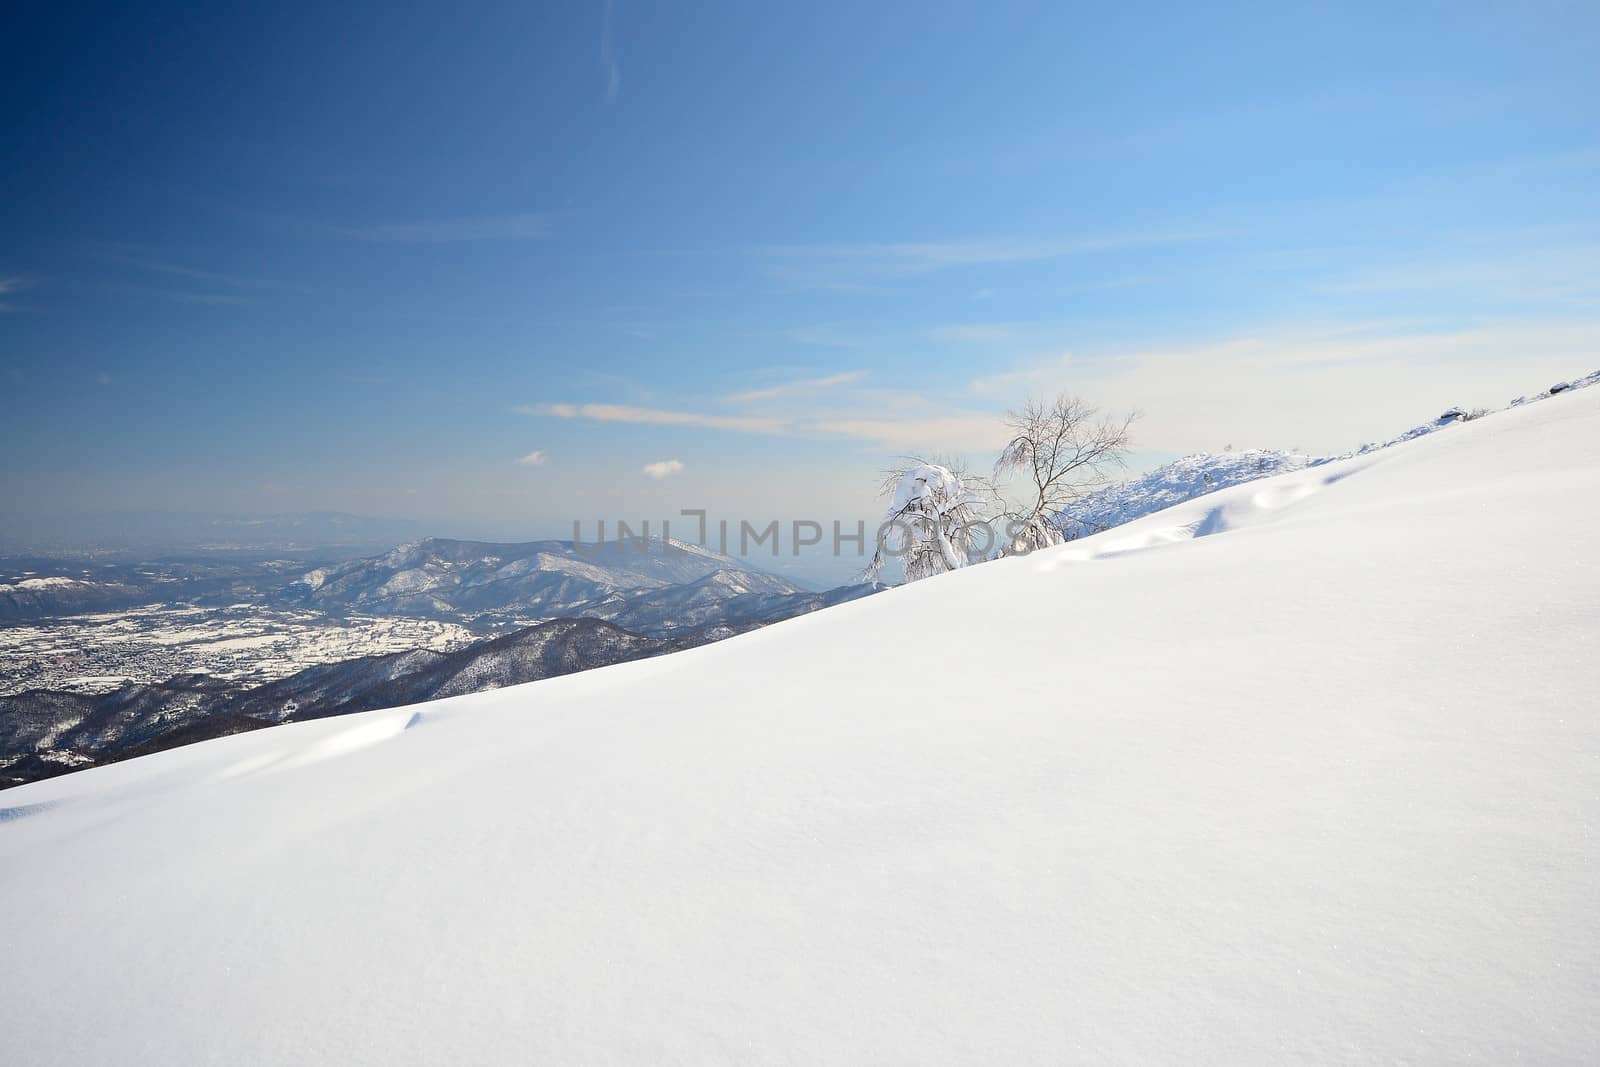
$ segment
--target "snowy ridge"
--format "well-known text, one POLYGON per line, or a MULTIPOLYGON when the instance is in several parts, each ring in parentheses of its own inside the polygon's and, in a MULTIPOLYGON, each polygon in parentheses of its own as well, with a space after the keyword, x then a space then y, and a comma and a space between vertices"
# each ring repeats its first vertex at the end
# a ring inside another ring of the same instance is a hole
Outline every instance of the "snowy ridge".
POLYGON ((1582 1063, 1600 1060, 1600 838, 1600 723, 1594 697, 1600 577, 1591 542, 1600 511, 1600 390, 1581 390, 1372 453, 1231 487, 1075 543, 960 570, 703 648, 489 693, 230 737, 10 790, 0 803, 0 903, 11 925, 0 1027, 20 1063, 272 1063, 1582 1063))
MULTIPOLYGON (((1368 443, 1357 450, 1340 456, 1317 457, 1279 450, 1255 449, 1240 452, 1198 453, 1183 457, 1138 478, 1099 489, 1082 497, 1055 519, 1068 541, 1087 537, 1194 498, 1243 483, 1378 451, 1491 413, 1469 416, 1463 408, 1448 408, 1438 419, 1418 426, 1384 443, 1368 443)), ((1600 370, 1585 377, 1557 385, 1534 396, 1517 398, 1501 411, 1600 383, 1600 370)))
POLYGON ((26 578, 16 583, 0 584, 0 592, 27 591, 33 591, 64 588, 73 588, 90 584, 76 579, 64 577, 26 578))
POLYGON ((589 613, 616 597, 641 594, 699 580, 718 570, 749 571, 754 581, 795 595, 803 590, 789 581, 752 570, 750 565, 696 546, 672 540, 670 553, 659 536, 640 544, 611 537, 600 544, 551 541, 505 544, 431 538, 397 547, 383 555, 308 572, 290 587, 286 601, 329 611, 359 610, 373 614, 472 617, 496 614, 540 619, 589 613))
POLYGON ((1300 470, 1316 461, 1308 456, 1272 450, 1252 450, 1218 454, 1196 453, 1158 468, 1143 477, 1095 491, 1075 502, 1070 510, 1057 517, 1057 523, 1067 540, 1081 539, 1205 494, 1266 477, 1300 470))

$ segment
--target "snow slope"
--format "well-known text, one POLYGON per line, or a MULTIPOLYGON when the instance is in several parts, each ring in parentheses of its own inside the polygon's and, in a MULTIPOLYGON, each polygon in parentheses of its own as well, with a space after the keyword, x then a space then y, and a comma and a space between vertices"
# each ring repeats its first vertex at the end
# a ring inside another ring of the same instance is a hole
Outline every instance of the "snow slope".
POLYGON ((0 907, 7 918, 0 1028, 8 1063, 1157 1063, 1596 1062, 1600 1053, 1600 577, 1592 544, 1600 507, 1600 388, 1516 409, 1372 454, 1235 487, 1058 549, 970 568, 690 652, 448 701, 230 737, 6 792, 0 805, 0 907))
MULTIPOLYGON (((1219 454, 1198 453, 1180 458, 1136 478, 1097 489, 1076 500, 1054 518, 1067 540, 1086 537, 1217 490, 1251 481, 1388 448, 1428 434, 1462 425, 1470 420, 1462 408, 1452 407, 1430 422, 1421 424, 1386 442, 1366 444, 1356 452, 1338 456, 1316 458, 1295 452, 1269 449, 1257 449, 1219 454)), ((1508 408, 1548 399, 1553 395, 1600 384, 1600 370, 1586 376, 1556 385, 1554 394, 1547 390, 1531 397, 1523 396, 1512 400, 1508 408)))

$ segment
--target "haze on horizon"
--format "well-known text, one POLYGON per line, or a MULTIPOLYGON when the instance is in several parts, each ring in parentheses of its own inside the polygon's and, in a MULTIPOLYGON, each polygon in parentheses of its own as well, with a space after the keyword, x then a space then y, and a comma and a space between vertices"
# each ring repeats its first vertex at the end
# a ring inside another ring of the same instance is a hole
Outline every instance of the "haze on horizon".
POLYGON ((870 518, 877 470, 904 452, 959 453, 985 464, 1004 439, 997 418, 1024 397, 1069 389, 1113 410, 1141 409, 1135 466, 1229 445, 1339 452, 1400 432, 1452 404, 1492 406, 1600 366, 1600 72, 1592 61, 1600 10, 1585 4, 1463 5, 1429 9, 1159 5, 1092 11, 1061 5, 672 5, 619 2, 389 8, 31 5, 13 15, 0 50, 6 154, 0 185, 0 383, 8 403, 0 491, 14 515, 93 511, 346 512, 416 520, 457 536, 561 536, 575 519, 662 517, 692 506, 728 516, 870 518))

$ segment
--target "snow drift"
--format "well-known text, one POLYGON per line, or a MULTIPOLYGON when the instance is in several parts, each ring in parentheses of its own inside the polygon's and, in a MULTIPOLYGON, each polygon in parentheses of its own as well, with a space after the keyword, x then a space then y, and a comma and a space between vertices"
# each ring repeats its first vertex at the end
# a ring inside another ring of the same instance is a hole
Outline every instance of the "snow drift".
POLYGON ((475 696, 227 738, 13 790, 0 803, 0 902, 8 923, 0 1023, 8 1058, 31 1063, 527 1063, 1593 1062, 1600 1057, 1600 699, 1600 577, 1592 547, 1600 506, 1600 388, 1487 417, 1392 449, 1233 487, 1063 547, 960 571, 695 651, 475 696))

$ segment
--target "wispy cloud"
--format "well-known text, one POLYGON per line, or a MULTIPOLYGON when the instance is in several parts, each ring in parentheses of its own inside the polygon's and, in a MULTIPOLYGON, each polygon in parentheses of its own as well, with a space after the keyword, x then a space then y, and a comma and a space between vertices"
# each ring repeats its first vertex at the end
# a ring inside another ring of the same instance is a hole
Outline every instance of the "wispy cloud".
POLYGON ((1063 353, 1058 356, 1043 359, 1013 370, 985 376, 973 380, 970 384, 972 391, 982 394, 1003 393, 1013 393, 1019 390, 1037 391, 1054 383, 1059 383, 1069 373, 1068 366, 1072 359, 1071 353, 1063 353))
POLYGON ((151 272, 234 290, 257 290, 289 287, 287 283, 195 267, 172 261, 140 246, 115 243, 94 243, 85 247, 86 253, 93 258, 107 264, 133 268, 140 271, 151 272))
POLYGON ((710 415, 692 412, 609 404, 576 404, 555 403, 519 406, 513 410, 525 415, 636 424, 686 426, 757 433, 775 434, 783 431, 786 425, 782 420, 761 416, 732 416, 710 415))
POLYGON ((616 101, 620 91, 621 79, 620 65, 616 54, 613 30, 614 14, 614 0, 606 0, 604 6, 600 47, 601 66, 606 76, 605 98, 608 103, 616 101))
POLYGON ((641 471, 650 478, 658 480, 680 473, 685 469, 685 464, 676 458, 646 464, 641 471))
POLYGON ((842 330, 828 326, 807 326, 786 330, 786 337, 798 343, 827 348, 854 350, 866 350, 875 347, 873 338, 856 331, 842 330))
POLYGON ((217 306, 236 306, 248 304, 252 302, 247 298, 231 294, 168 290, 153 290, 170 299, 182 303, 217 306))
POLYGON ((1562 305, 1600 306, 1600 241, 1591 233, 1581 235, 1588 239, 1569 243, 1571 233, 1536 234, 1530 239, 1515 234, 1494 241, 1458 239, 1453 245, 1410 260, 1363 267, 1332 278, 1319 286, 1324 292, 1380 294, 1431 292, 1447 294, 1482 294, 1482 298, 1562 305))
POLYGON ((414 222, 381 224, 343 229, 339 231, 347 236, 366 241, 408 243, 438 243, 540 239, 549 235, 550 219, 546 214, 512 214, 506 215, 448 218, 414 222))
POLYGON ((193 265, 162 249, 119 242, 89 242, 75 246, 82 255, 94 261, 99 269, 87 279, 72 283, 82 287, 129 296, 154 298, 192 305, 223 307, 255 304, 273 294, 312 291, 307 287, 297 283, 251 276, 193 265))
POLYGON ((543 466, 546 462, 546 453, 542 450, 535 450, 516 459, 514 463, 524 466, 543 466))
POLYGON ((878 413, 819 420, 808 425, 813 433, 828 436, 839 436, 870 443, 909 454, 920 454, 993 450, 1005 442, 1005 429, 998 414, 959 409, 889 418, 878 413))
MULTIPOLYGON (((678 426, 816 440, 849 439, 896 450, 949 451, 993 447, 1004 434, 995 415, 897 390, 855 390, 814 400, 800 393, 796 402, 770 414, 709 415, 698 412, 604 404, 544 404, 519 406, 516 411, 527 415, 653 426, 678 426)), ((855 372, 804 382, 808 387, 820 381, 846 386, 863 376, 855 372)), ((771 391, 756 391, 755 400, 764 400, 771 391)))
POLYGON ((872 282, 917 276, 957 268, 1030 262, 1118 250, 1208 240, 1222 235, 1215 230, 1147 232, 1048 240, 995 238, 942 241, 768 246, 765 250, 771 273, 782 280, 801 285, 852 287, 872 282))
POLYGON ((0 277, 0 313, 16 310, 7 298, 27 288, 30 284, 27 279, 17 276, 0 277))
POLYGON ((1006 323, 965 323, 934 327, 928 331, 929 336, 936 340, 963 342, 992 342, 1013 340, 1017 334, 1015 328, 1006 323))
POLYGON ((212 292, 170 288, 166 286, 119 282, 88 282, 79 284, 79 288, 136 298, 149 298, 193 305, 223 307, 235 307, 255 303, 254 299, 235 292, 212 292))
POLYGON ((859 381, 866 376, 866 371, 853 371, 822 377, 798 380, 760 389, 730 395, 727 399, 734 402, 751 402, 762 401, 834 387, 859 381))

